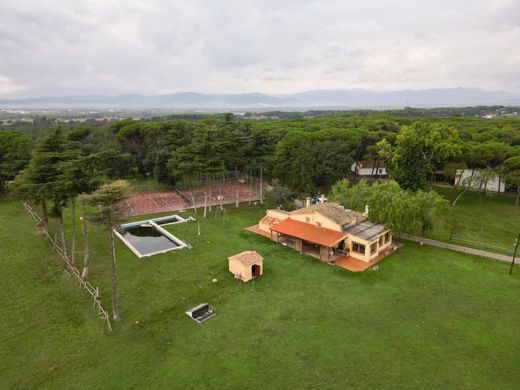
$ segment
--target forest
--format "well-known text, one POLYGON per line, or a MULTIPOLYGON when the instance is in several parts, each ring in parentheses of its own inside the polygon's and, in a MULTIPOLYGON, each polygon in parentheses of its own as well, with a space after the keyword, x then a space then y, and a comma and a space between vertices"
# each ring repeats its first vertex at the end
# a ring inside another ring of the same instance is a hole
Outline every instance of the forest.
POLYGON ((433 109, 431 115, 405 116, 406 109, 393 112, 337 113, 323 116, 289 119, 249 120, 229 114, 213 116, 196 116, 191 119, 98 121, 57 123, 39 116, 33 123, 26 122, 4 126, 0 133, 0 191, 5 192, 6 183, 11 181, 28 165, 33 153, 37 153, 41 140, 56 131, 64 155, 57 160, 83 161, 88 158, 97 162, 90 168, 108 179, 135 177, 155 177, 159 182, 172 185, 189 176, 208 177, 219 175, 224 171, 238 170, 256 176, 263 174, 267 181, 275 179, 295 196, 313 195, 325 190, 341 179, 349 176, 351 164, 355 161, 381 162, 389 166, 392 176, 403 188, 415 190, 427 187, 435 172, 443 171, 452 181, 456 170, 464 167, 484 169, 501 174, 512 186, 517 185, 520 150, 520 117, 512 116, 487 119, 473 116, 438 116, 433 109))
MULTIPOLYGON (((268 197, 274 205, 289 206, 293 199, 331 192, 332 198, 340 201, 348 207, 363 209, 359 201, 349 201, 362 193, 362 202, 368 202, 372 190, 378 195, 373 198, 372 217, 393 227, 423 235, 428 231, 435 214, 442 213, 442 203, 433 194, 427 195, 439 172, 444 180, 454 183, 457 169, 476 168, 485 190, 487 180, 498 174, 508 185, 508 189, 517 193, 516 204, 520 204, 520 192, 516 190, 520 182, 520 118, 516 116, 485 118, 473 116, 440 116, 435 109, 430 116, 407 116, 408 110, 397 111, 337 113, 307 118, 251 120, 235 117, 232 113, 170 120, 134 120, 74 122, 53 126, 54 122, 41 117, 19 129, 13 128, 0 130, 0 194, 11 193, 40 206, 45 220, 50 215, 58 221, 55 236, 59 237, 63 208, 69 205, 75 206, 78 196, 92 192, 108 181, 132 178, 153 179, 170 187, 191 185, 192 178, 208 187, 226 172, 239 171, 250 177, 258 177, 274 186, 268 197), (351 177, 351 166, 357 160, 386 165, 396 185, 368 186, 351 177), (416 200, 418 209, 432 211, 410 217, 416 200), (402 227, 403 220, 413 220, 414 226, 402 227), (396 210, 409 210, 400 215, 389 215, 396 210), (392 201, 377 202, 386 196, 392 201), (397 199, 403 199, 400 205, 396 204, 397 199)), ((471 183, 457 183, 468 190, 471 183)))

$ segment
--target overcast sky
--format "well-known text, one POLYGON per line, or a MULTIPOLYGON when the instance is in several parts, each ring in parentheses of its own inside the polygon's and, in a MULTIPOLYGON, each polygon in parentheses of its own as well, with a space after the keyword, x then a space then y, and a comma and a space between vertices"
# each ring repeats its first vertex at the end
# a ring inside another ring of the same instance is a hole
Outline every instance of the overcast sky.
POLYGON ((187 91, 231 93, 240 92, 288 93, 312 89, 339 89, 362 88, 380 90, 463 86, 520 93, 520 0, 366 0, 360 1, 248 0, 0 0, 0 97, 40 96, 74 94, 163 93, 187 91))

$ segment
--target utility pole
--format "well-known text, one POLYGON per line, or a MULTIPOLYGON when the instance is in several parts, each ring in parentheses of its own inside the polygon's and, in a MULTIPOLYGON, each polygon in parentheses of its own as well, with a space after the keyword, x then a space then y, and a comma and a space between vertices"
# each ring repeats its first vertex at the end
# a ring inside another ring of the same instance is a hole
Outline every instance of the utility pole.
POLYGON ((517 253, 520 242, 520 232, 516 240, 515 245, 515 250, 514 252, 512 261, 509 273, 511 276, 513 268, 513 267, 515 263, 515 260, 517 253))

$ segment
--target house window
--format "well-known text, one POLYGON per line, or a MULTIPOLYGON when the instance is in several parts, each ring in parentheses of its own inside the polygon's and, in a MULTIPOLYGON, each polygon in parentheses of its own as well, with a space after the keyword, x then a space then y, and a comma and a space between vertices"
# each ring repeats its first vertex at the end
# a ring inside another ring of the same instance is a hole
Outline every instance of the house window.
POLYGON ((352 244, 352 251, 357 253, 364 254, 365 254, 365 245, 358 243, 353 241, 352 244))
POLYGON ((380 246, 384 245, 384 236, 380 236, 379 239, 379 244, 380 246))
POLYGON ((388 243, 390 240, 390 232, 387 232, 385 235, 385 243, 388 243))
POLYGON ((382 168, 379 168, 378 171, 379 174, 382 174, 383 171, 382 168))
POLYGON ((370 254, 372 255, 376 253, 377 249, 377 242, 375 242, 371 244, 370 249, 370 254))

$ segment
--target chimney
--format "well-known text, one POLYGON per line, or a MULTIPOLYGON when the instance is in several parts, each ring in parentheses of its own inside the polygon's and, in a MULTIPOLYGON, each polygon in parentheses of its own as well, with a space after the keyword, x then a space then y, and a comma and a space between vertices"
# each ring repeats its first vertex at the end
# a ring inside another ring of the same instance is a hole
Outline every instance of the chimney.
POLYGON ((305 200, 305 202, 304 207, 306 208, 310 207, 311 201, 310 197, 306 197, 305 200))
POLYGON ((365 205, 365 210, 363 214, 363 215, 368 217, 369 211, 369 206, 367 205, 365 205))

